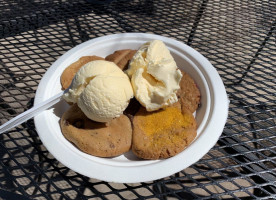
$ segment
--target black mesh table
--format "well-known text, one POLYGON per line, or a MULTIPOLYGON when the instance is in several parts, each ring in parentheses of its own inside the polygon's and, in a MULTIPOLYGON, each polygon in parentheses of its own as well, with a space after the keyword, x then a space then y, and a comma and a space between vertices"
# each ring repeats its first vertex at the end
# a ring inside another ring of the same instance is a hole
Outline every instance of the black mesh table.
POLYGON ((225 85, 230 101, 229 116, 222 135, 214 147, 198 162, 174 175, 155 181, 136 184, 125 184, 109 183, 83 176, 69 169, 56 160, 47 150, 39 139, 32 119, 5 133, 0 136, 0 199, 222 199, 276 199, 276 193, 276 79, 276 0, 266 0, 241 1, 197 0, 174 1, 168 0, 117 0, 102 1, 44 0, 46 1, 32 0, 15 1, 9 0, 0 0, 0 120, 1 124, 32 107, 36 90, 41 78, 54 61, 71 48, 87 40, 110 34, 126 32, 139 32, 152 33, 176 39, 194 48, 210 60, 219 73, 225 85))

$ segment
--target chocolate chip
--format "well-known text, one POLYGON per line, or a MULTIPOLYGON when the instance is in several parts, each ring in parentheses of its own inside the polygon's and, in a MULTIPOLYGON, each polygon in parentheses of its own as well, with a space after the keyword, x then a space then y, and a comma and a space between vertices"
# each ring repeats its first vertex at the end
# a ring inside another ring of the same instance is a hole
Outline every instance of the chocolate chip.
POLYGON ((73 124, 73 126, 75 126, 77 128, 84 128, 84 120, 82 119, 76 119, 73 124))
POLYGON ((110 148, 115 148, 115 145, 112 143, 109 144, 110 148))
POLYGON ((69 126, 69 121, 65 120, 64 124, 67 126, 69 126))

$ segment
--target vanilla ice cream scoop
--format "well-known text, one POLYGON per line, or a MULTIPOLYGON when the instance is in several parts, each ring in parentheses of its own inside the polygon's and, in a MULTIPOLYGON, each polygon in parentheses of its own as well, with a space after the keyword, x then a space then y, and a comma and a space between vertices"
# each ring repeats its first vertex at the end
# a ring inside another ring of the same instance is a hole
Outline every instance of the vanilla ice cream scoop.
POLYGON ((117 65, 112 62, 101 60, 92 61, 84 65, 76 74, 72 82, 68 92, 63 95, 64 99, 68 102, 76 103, 86 116, 92 120, 99 122, 107 122, 114 118, 118 117, 121 115, 128 105, 130 100, 133 96, 133 90, 130 81, 128 77, 117 65))
POLYGON ((153 40, 142 45, 132 59, 126 72, 129 75, 136 99, 149 111, 154 111, 172 104, 178 101, 178 99, 176 95, 176 91, 180 88, 179 83, 182 77, 182 75, 169 51, 163 42, 159 40, 153 40))

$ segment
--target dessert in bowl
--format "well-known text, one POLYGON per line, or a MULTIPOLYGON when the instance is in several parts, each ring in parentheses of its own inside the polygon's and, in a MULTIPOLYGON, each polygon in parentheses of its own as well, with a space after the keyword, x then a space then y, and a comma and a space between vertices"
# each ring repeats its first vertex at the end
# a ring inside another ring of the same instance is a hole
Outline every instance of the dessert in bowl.
POLYGON ((88 56, 95 55, 103 58, 120 49, 137 49, 143 44, 152 40, 160 40, 164 42, 170 51, 179 69, 184 71, 195 80, 201 94, 201 104, 195 113, 195 117, 197 125, 197 135, 191 144, 182 152, 168 159, 152 160, 138 159, 131 151, 117 157, 103 158, 87 154, 81 151, 69 141, 65 139, 60 129, 59 122, 63 114, 70 106, 63 100, 52 108, 35 117, 35 122, 38 133, 43 143, 50 152, 61 162, 66 166, 84 175, 95 178, 107 181, 120 182, 133 182, 150 181, 170 175, 184 169, 198 160, 215 144, 223 129, 227 117, 228 103, 226 93, 222 82, 218 74, 212 65, 200 54, 191 48, 180 42, 164 37, 150 34, 132 33, 106 36, 88 41, 76 47, 69 51, 57 60, 49 69, 41 81, 35 99, 35 104, 48 98, 61 91, 60 77, 66 67, 73 63, 83 56, 88 56))

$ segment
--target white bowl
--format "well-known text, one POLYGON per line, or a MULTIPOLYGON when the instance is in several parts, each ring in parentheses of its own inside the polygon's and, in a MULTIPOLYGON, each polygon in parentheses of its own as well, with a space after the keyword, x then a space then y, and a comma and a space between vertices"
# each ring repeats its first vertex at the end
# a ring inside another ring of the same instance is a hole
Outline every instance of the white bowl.
POLYGON ((66 166, 79 173, 89 177, 111 182, 130 183, 150 181, 168 176, 180 171, 188 167, 197 161, 202 157, 214 146, 222 132, 227 119, 228 109, 228 101, 224 85, 218 73, 208 60, 199 53, 190 47, 180 42, 169 38, 151 34, 137 33, 126 33, 106 36, 90 40, 75 47, 59 58, 48 70, 42 79, 38 87, 35 98, 35 105, 53 96, 61 91, 60 78, 61 74, 66 67, 83 56, 88 55, 95 55, 104 57, 120 49, 138 49, 141 44, 155 39, 163 41, 169 49, 179 67, 189 74, 196 81, 201 93, 201 107, 195 112, 196 120, 199 126, 197 130, 197 136, 190 146, 180 153, 172 158, 161 160, 141 160, 137 158, 130 152, 120 156, 112 158, 100 158, 83 153, 63 137, 59 124, 59 121, 68 106, 63 100, 50 109, 44 111, 34 118, 36 128, 40 138, 45 146, 54 157, 66 166))

